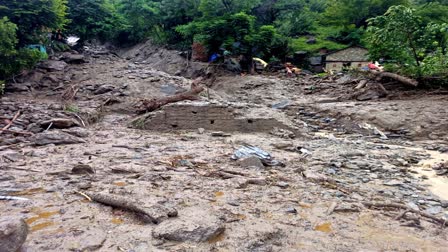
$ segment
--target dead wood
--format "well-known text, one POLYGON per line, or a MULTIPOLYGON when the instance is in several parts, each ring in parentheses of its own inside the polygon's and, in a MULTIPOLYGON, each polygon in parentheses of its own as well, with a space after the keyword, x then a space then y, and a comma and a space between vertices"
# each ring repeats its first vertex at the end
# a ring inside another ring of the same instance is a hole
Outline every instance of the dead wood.
POLYGON ((30 136, 34 135, 34 133, 26 131, 18 131, 6 129, 7 130, 4 130, 0 131, 0 133, 2 132, 21 135, 26 135, 30 136))
POLYGON ((140 100, 141 105, 137 106, 137 113, 141 114, 154 111, 168 104, 188 100, 193 101, 199 99, 198 95, 203 91, 204 91, 204 87, 198 85, 200 80, 195 80, 192 84, 190 90, 179 94, 167 97, 161 98, 156 98, 149 100, 140 100))
POLYGON ((361 80, 357 86, 356 85, 355 90, 358 90, 363 88, 367 85, 368 81, 366 80, 361 80))
POLYGON ((9 126, 10 128, 14 122, 20 115, 21 111, 20 110, 18 111, 17 112, 9 123, 4 127, 0 130, 0 134, 5 131, 8 130, 9 126))
POLYGON ((160 216, 155 215, 164 215, 167 217, 177 217, 177 211, 173 209, 167 209, 161 206, 157 206, 158 211, 156 211, 152 208, 143 206, 140 202, 134 201, 131 199, 119 196, 99 193, 85 193, 91 200, 100 203, 110 206, 126 210, 142 215, 143 219, 145 222, 157 224, 161 222, 160 216), (166 213, 161 213, 163 209, 166 213))
POLYGON ((388 72, 382 72, 378 73, 375 73, 377 81, 379 81, 385 77, 393 79, 407 85, 409 85, 413 87, 417 87, 419 83, 418 82, 417 80, 412 79, 396 74, 388 72))
POLYGON ((448 225, 447 221, 442 218, 439 218, 433 215, 414 209, 411 208, 403 204, 396 203, 376 202, 363 202, 364 205, 371 208, 392 208, 405 210, 399 214, 396 218, 397 219, 401 219, 407 212, 411 212, 434 221, 435 222, 442 225, 443 226, 448 226, 448 225))

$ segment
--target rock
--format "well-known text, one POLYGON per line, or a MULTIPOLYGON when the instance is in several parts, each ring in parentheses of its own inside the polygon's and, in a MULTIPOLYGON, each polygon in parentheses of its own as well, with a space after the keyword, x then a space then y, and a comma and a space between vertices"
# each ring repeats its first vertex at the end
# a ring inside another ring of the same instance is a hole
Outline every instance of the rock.
POLYGON ((239 166, 246 168, 253 167, 259 169, 263 169, 264 167, 264 166, 261 160, 257 157, 253 156, 249 156, 238 160, 237 162, 239 166))
POLYGON ((40 133, 36 134, 31 138, 33 143, 36 145, 40 146, 52 144, 59 145, 69 144, 73 144, 86 143, 86 141, 82 139, 63 132, 47 132, 49 133, 43 132, 45 133, 40 133))
POLYGON ((198 128, 198 133, 200 134, 204 134, 205 133, 205 129, 203 128, 198 128))
POLYGON ((77 126, 80 126, 78 122, 75 120, 71 118, 55 118, 53 119, 41 122, 40 125, 42 128, 47 129, 51 124, 51 128, 64 129, 77 126))
POLYGON ((322 174, 316 173, 312 171, 304 171, 303 173, 304 177, 314 182, 321 182, 330 181, 331 179, 326 176, 322 174))
POLYGON ((27 237, 28 233, 28 227, 26 223, 23 219, 19 219, 11 217, 0 217, 0 252, 15 252, 19 250, 25 241, 27 237))
POLYGON ((413 202, 410 202, 406 204, 409 208, 419 211, 420 210, 418 206, 418 205, 413 202))
POLYGON ((8 92, 26 92, 30 91, 32 86, 31 83, 8 83, 5 88, 5 91, 8 92))
POLYGON ((424 212, 428 214, 435 215, 436 215, 442 212, 443 210, 444 209, 440 206, 434 206, 432 207, 431 207, 425 210, 424 212))
POLYGON ((383 182, 383 185, 390 186, 401 186, 403 183, 401 181, 397 180, 391 180, 383 182))
POLYGON ((297 208, 291 207, 289 207, 285 209, 285 212, 295 214, 296 214, 299 212, 295 209, 297 208))
POLYGON ((115 87, 111 85, 102 85, 98 87, 94 92, 95 95, 99 95, 103 94, 108 93, 115 90, 115 87))
POLYGON ((7 150, 0 153, 0 157, 1 157, 5 160, 7 160, 11 162, 16 162, 21 160, 25 157, 23 155, 16 151, 11 150, 7 150))
POLYGON ((212 239, 224 232, 225 228, 223 224, 216 217, 211 215, 211 213, 201 208, 196 208, 192 209, 185 209, 183 213, 181 213, 179 218, 175 219, 169 219, 156 226, 153 232, 153 237, 159 239, 164 239, 172 241, 185 242, 204 242, 212 239))
POLYGON ((73 167, 71 171, 74 174, 94 174, 95 172, 95 170, 89 165, 82 164, 78 164, 73 167))
POLYGON ((86 63, 84 55, 80 54, 64 53, 61 58, 64 62, 71 64, 79 64, 86 63))
POLYGON ((103 245, 106 240, 107 236, 106 232, 101 229, 94 229, 90 228, 90 229, 78 235, 74 235, 73 237, 64 237, 60 242, 63 248, 58 251, 96 251, 100 249, 103 245))
POLYGON ((286 182, 281 181, 276 184, 276 185, 281 188, 285 188, 289 187, 289 184, 286 182))
POLYGON ((67 67, 67 63, 63 62, 65 61, 52 60, 48 60, 39 64, 39 67, 47 70, 51 72, 56 71, 62 71, 67 67))

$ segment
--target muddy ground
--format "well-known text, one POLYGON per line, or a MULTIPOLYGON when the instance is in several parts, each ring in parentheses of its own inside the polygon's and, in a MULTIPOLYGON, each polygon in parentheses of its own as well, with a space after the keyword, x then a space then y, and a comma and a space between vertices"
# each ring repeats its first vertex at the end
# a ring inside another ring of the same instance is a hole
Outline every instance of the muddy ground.
POLYGON ((446 251, 448 234, 443 221, 448 218, 447 167, 441 167, 448 159, 448 96, 438 91, 415 91, 395 85, 384 85, 391 92, 385 97, 361 102, 350 96, 357 83, 343 77, 323 81, 310 76, 286 77, 282 74, 238 76, 224 74, 217 77, 198 101, 169 105, 163 109, 140 117, 134 113, 133 107, 142 98, 164 97, 188 90, 192 80, 180 76, 186 65, 177 55, 163 50, 176 60, 155 65, 154 53, 135 55, 136 48, 120 56, 99 49, 86 53, 85 63, 64 65, 38 70, 17 81, 0 101, 0 126, 4 127, 17 112, 22 112, 8 130, 0 134, 0 195, 29 199, 0 201, 2 216, 24 218, 29 227, 29 233, 22 251, 446 251), (141 215, 86 199, 82 194, 92 195, 96 193, 118 196, 152 209, 159 218, 157 224, 145 222, 141 215), (261 160, 257 158, 231 159, 235 151, 246 145, 258 147, 272 155, 272 160, 261 160), (371 203, 399 203, 409 208, 407 213, 395 207, 371 207, 371 203), (177 217, 166 217, 168 209, 177 209, 177 217), (172 64, 169 73, 163 72, 168 64, 172 64), (65 118, 64 123, 58 123, 54 118, 65 118))

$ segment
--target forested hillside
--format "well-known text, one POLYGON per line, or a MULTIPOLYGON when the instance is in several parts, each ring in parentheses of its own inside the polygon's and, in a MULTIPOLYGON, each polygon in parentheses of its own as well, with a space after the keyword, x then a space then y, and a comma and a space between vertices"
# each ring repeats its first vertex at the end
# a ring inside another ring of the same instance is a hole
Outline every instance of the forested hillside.
POLYGON ((23 69, 31 66, 46 56, 25 47, 31 44, 42 44, 54 50, 65 50, 64 44, 55 43, 48 34, 59 32, 65 36, 72 34, 80 37, 83 42, 94 39, 104 42, 111 42, 118 46, 127 46, 149 39, 158 44, 184 50, 190 49, 193 43, 201 43, 211 53, 223 48, 235 54, 247 54, 262 58, 267 61, 278 59, 284 60, 287 55, 299 50, 315 53, 324 48, 331 51, 353 45, 361 45, 369 48, 372 59, 383 58, 394 62, 393 69, 412 75, 429 75, 446 73, 446 56, 448 9, 448 1, 400 0, 224 0, 43 0, 36 1, 25 0, 0 0, 0 55, 2 59, 0 63, 0 79, 6 79, 23 69))

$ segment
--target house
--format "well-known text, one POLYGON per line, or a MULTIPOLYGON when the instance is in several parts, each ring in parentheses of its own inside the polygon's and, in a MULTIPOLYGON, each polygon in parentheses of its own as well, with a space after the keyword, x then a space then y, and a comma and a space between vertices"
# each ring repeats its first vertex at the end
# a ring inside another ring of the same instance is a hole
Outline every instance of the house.
POLYGON ((360 69, 368 66, 370 62, 368 56, 368 49, 358 46, 352 46, 347 48, 326 54, 324 57, 325 68, 327 71, 338 72, 342 71, 344 69, 360 69))

